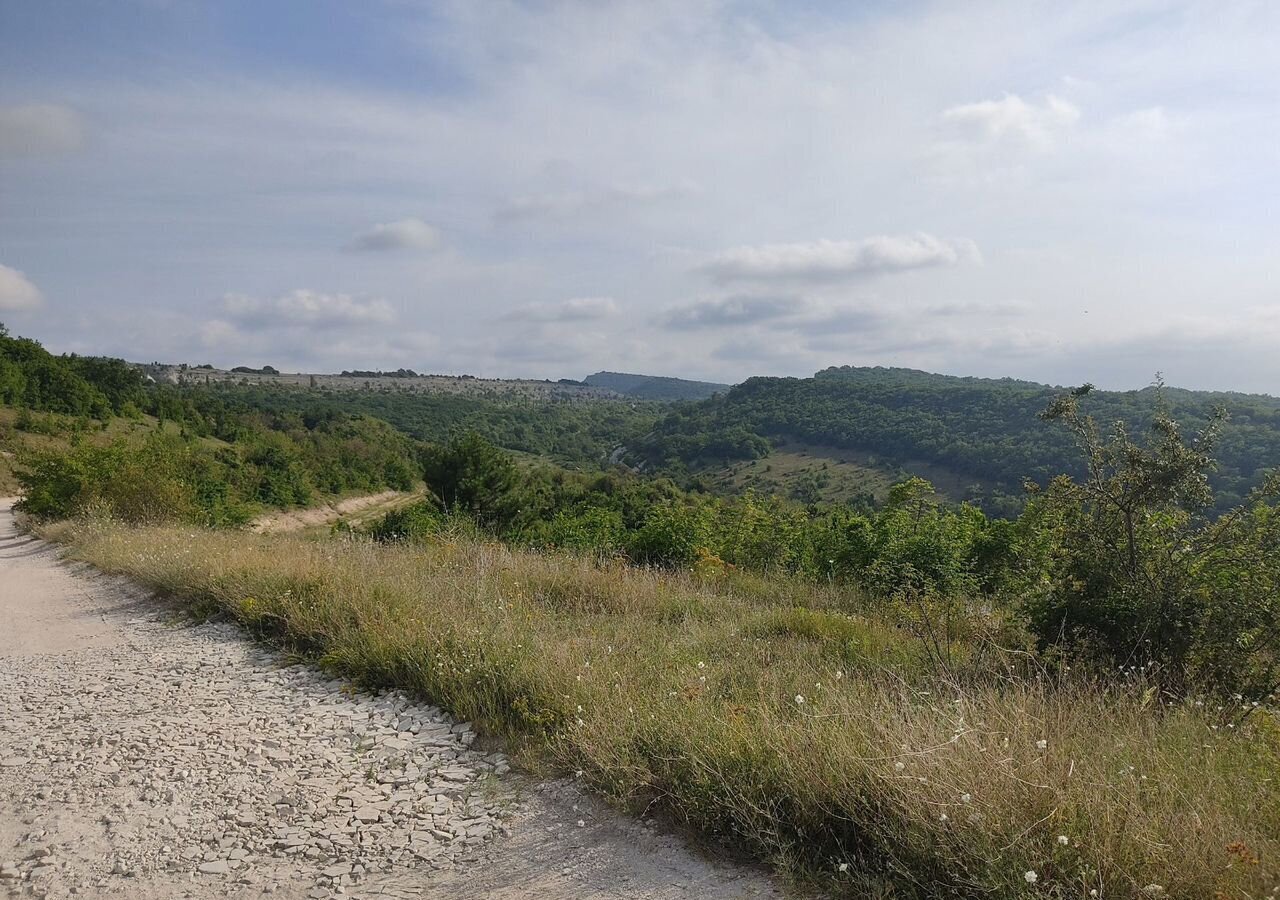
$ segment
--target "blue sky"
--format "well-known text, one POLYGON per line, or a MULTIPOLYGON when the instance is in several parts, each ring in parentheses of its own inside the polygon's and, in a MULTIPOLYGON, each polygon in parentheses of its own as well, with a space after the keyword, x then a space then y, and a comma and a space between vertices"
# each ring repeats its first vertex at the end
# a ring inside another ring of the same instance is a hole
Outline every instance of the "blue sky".
POLYGON ((0 0, 0 321, 57 349, 166 360, 318 370, 407 367, 493 376, 574 377, 605 368, 736 381, 753 374, 805 375, 830 364, 902 365, 947 372, 1138 388, 1160 370, 1172 384, 1280 393, 1280 252, 1280 7, 1267 2, 947 3, 592 2, 195 2, 191 0, 0 0))

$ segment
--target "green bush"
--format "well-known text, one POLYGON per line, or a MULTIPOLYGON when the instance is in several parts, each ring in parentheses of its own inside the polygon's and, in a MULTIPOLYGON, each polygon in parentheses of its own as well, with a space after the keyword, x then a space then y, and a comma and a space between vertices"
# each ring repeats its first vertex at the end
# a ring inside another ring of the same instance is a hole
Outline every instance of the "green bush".
POLYGON ((1088 386, 1060 399, 1046 411, 1045 418, 1065 424, 1076 437, 1087 461, 1087 478, 1077 482, 1062 477, 1034 499, 1027 515, 1042 533, 1039 556, 1043 567, 1025 588, 1024 603, 1042 647, 1056 646, 1074 659, 1141 670, 1170 690, 1210 689, 1262 697, 1280 687, 1280 605, 1275 598, 1280 582, 1280 523, 1275 512, 1280 480, 1272 476, 1241 506, 1214 520, 1205 513, 1213 500, 1208 484, 1221 415, 1188 442, 1162 403, 1158 403, 1147 442, 1139 445, 1119 423, 1104 439, 1093 419, 1080 412, 1079 401, 1089 393, 1088 386))
POLYGON ((423 501, 389 511, 364 532, 380 542, 392 542, 417 540, 439 533, 445 525, 446 518, 435 501, 423 501))

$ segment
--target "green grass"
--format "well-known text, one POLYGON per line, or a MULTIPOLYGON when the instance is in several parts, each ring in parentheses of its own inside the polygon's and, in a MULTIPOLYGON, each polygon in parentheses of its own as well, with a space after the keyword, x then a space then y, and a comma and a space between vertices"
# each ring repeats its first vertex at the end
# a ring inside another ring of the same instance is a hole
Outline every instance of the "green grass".
POLYGON ((193 604, 220 607, 265 638, 367 686, 400 685, 521 746, 527 758, 582 776, 618 804, 656 810, 836 893, 859 897, 1101 897, 1263 898, 1280 882, 1280 732, 1271 713, 1163 700, 1143 684, 1044 680, 1007 653, 973 653, 961 670, 938 673, 911 634, 854 592, 722 571, 701 575, 656 572, 446 538, 425 548, 173 528, 132 529, 100 522, 51 526, 45 532, 67 543, 71 555, 193 604))
POLYGON ((818 498, 823 502, 841 503, 870 494, 878 504, 886 499, 893 485, 912 475, 924 476, 934 484, 942 498, 959 501, 970 496, 974 485, 946 468, 921 462, 914 462, 901 469, 871 454, 851 450, 792 442, 777 447, 765 457, 735 463, 700 473, 715 492, 733 495, 753 491, 764 496, 775 495, 791 497, 802 482, 811 481, 819 486, 818 498))

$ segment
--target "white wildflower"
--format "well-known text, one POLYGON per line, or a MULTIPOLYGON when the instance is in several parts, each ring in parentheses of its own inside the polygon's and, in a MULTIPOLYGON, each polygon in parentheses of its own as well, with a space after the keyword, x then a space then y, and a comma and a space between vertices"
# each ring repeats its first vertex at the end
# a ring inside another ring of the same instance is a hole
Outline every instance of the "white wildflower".
POLYGON ((972 801, 972 797, 970 793, 965 793, 960 796, 961 803, 969 803, 972 801))
POLYGON ((1067 835, 1059 835, 1057 838, 1057 843, 1062 846, 1068 846, 1070 842, 1067 835))
POLYGON ((905 762, 899 761, 894 764, 895 771, 900 772, 904 771, 905 767, 905 762))
POLYGON ((1036 742, 1036 746, 1038 750, 1043 750, 1047 749, 1047 740, 1041 739, 1036 742))
POLYGON ((1038 875, 1036 871, 1032 870, 1027 870, 1023 876, 1024 880, 1029 884, 1035 884, 1038 880, 1038 875))
POLYGON ((805 699, 803 695, 797 694, 794 699, 794 702, 798 705, 802 705, 805 703, 805 699))

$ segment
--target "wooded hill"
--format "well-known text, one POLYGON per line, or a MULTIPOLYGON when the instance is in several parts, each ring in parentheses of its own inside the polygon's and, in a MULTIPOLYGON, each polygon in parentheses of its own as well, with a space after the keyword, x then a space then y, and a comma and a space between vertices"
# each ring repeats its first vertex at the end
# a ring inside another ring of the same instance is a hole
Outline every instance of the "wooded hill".
MULTIPOLYGON (((753 377, 723 394, 672 410, 647 436, 629 448, 630 459, 652 468, 709 478, 799 444, 809 457, 836 469, 850 463, 849 450, 864 454, 860 464, 871 481, 875 470, 923 475, 936 482, 951 480, 953 499, 973 499, 1000 511, 1020 496, 1024 478, 1043 484, 1058 474, 1080 475, 1081 461, 1069 435, 1046 426, 1037 417, 1063 389, 1025 381, 944 376, 909 369, 841 367, 823 370, 810 379, 753 377)), ((1204 425, 1220 406, 1229 414, 1218 451, 1220 466, 1212 478, 1219 510, 1235 505, 1269 470, 1280 466, 1280 398, 1264 395, 1164 389, 1171 415, 1191 431, 1204 425)), ((1103 430, 1122 420, 1134 434, 1146 430, 1155 406, 1154 388, 1125 392, 1094 391, 1089 408, 1103 430)))
POLYGON ((586 377, 582 382, 589 386, 607 389, 623 396, 637 399, 661 401, 692 400, 701 400, 728 390, 730 385, 669 377, 621 373, 602 371, 586 377))

